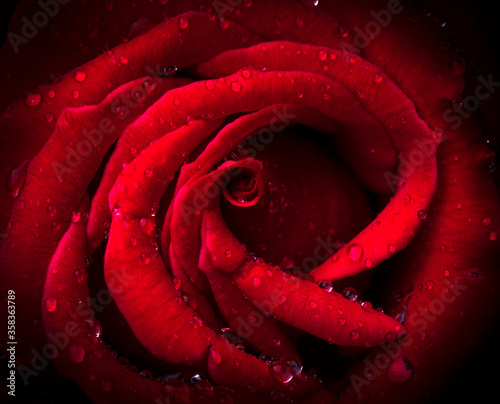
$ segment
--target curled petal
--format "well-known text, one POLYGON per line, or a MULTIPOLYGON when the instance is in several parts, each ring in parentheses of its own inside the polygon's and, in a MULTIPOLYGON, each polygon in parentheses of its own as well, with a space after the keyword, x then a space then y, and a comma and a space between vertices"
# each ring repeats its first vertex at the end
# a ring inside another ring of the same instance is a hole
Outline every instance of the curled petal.
MULTIPOLYGON (((372 346, 387 342, 391 342, 405 333, 403 327, 395 320, 371 308, 365 308, 335 292, 327 293, 316 284, 285 273, 259 260, 245 259, 231 260, 232 266, 219 267, 217 257, 223 256, 227 247, 237 245, 236 239, 225 225, 219 213, 213 210, 206 210, 203 214, 204 232, 202 236, 205 240, 209 256, 214 258, 211 264, 218 269, 229 270, 236 284, 243 294, 247 298, 264 313, 310 333, 331 343, 348 346, 372 346)), ((240 245, 234 252, 242 249, 240 245)))

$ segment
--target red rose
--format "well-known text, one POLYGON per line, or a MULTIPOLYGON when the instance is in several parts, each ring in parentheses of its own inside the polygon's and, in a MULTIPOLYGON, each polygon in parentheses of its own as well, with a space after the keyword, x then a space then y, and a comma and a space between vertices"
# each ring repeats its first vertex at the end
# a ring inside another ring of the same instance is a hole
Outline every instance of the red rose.
POLYGON ((21 2, 15 11, 1 50, 0 74, 4 91, 1 101, 2 171, 7 186, 1 194, 3 239, 0 251, 7 378, 5 393, 25 401, 68 394, 86 396, 92 402, 259 402, 263 401, 330 402, 440 402, 466 383, 469 387, 455 394, 459 399, 489 383, 485 372, 465 372, 469 367, 485 365, 474 356, 496 354, 490 343, 497 334, 499 197, 494 178, 499 77, 496 62, 476 44, 489 38, 477 29, 463 37, 463 25, 471 20, 443 0, 433 10, 400 1, 315 2, 311 1, 93 1, 44 0, 21 2))

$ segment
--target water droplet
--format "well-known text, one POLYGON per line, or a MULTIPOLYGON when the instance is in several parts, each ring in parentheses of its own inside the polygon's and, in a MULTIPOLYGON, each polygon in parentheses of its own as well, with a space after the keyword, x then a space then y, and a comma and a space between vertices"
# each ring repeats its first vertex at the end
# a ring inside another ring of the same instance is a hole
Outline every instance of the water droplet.
POLYGON ((74 90, 72 93, 72 98, 76 100, 77 99, 78 99, 80 94, 78 90, 74 90))
POLYGON ((427 212, 424 210, 420 210, 417 215, 420 220, 425 220, 427 217, 427 212))
POLYGON ((373 262, 372 259, 368 258, 365 261, 365 267, 367 268, 371 268, 373 266, 373 262))
POLYGON ((311 299, 310 303, 309 303, 311 308, 315 309, 317 306, 318 305, 317 302, 316 302, 312 300, 311 299))
POLYGON ((251 70, 247 69, 243 69, 241 72, 241 76, 246 79, 250 78, 252 74, 251 70))
POLYGON ((61 226, 61 223, 57 221, 52 221, 51 225, 51 229, 54 231, 56 231, 60 230, 61 226))
POLYGON ((106 379, 102 379, 100 382, 101 389, 104 391, 110 391, 111 389, 111 384, 110 380, 106 379))
POLYGON ((489 217, 485 217, 481 220, 481 224, 484 226, 488 226, 492 223, 492 219, 489 217))
POLYGON ((388 251, 391 253, 395 253, 396 251, 396 246, 391 244, 391 245, 388 246, 388 251))
POLYGON ((79 82, 83 82, 86 78, 87 76, 85 72, 81 70, 77 70, 74 74, 74 77, 75 81, 79 82))
POLYGON ((74 344, 71 344, 69 347, 68 356, 71 361, 75 363, 82 363, 85 357, 85 350, 83 346, 74 344))
POLYGON ((285 269, 290 269, 292 268, 294 264, 294 259, 287 255, 284 255, 280 262, 280 266, 285 269))
POLYGON ((258 277, 253 277, 252 280, 253 285, 257 287, 260 286, 261 282, 261 279, 258 277))
POLYGON ((333 287, 331 283, 327 281, 321 281, 318 285, 319 287, 327 292, 331 292, 333 289, 333 287))
POLYGON ((19 166, 11 170, 7 176, 6 185, 7 190, 12 197, 16 198, 18 195, 25 182, 29 163, 29 160, 24 160, 19 166))
POLYGON ((494 241, 498 239, 498 232, 494 230, 490 230, 488 233, 488 237, 490 241, 494 241))
POLYGON ((151 260, 150 256, 149 255, 145 253, 141 253, 140 258, 142 263, 146 265, 150 264, 151 260))
POLYGON ((38 93, 32 92, 30 92, 26 94, 23 100, 24 104, 28 106, 33 107, 39 105, 42 99, 41 95, 38 93))
POLYGON ((48 123, 52 122, 54 118, 54 116, 52 114, 48 113, 46 113, 45 116, 45 121, 48 123))
POLYGON ((318 53, 318 57, 321 61, 325 61, 326 60, 328 56, 326 51, 322 50, 321 49, 318 53))
POLYGON ((433 289, 434 285, 434 282, 432 280, 428 280, 426 283, 425 287, 427 287, 425 288, 429 290, 433 289))
POLYGON ((45 309, 49 312, 53 312, 56 310, 57 306, 57 299, 53 298, 47 298, 45 301, 45 309))
POLYGON ((180 288, 181 284, 181 280, 177 278, 174 278, 173 280, 174 288, 178 290, 180 288))
POLYGON ((120 62, 123 64, 128 64, 128 58, 122 55, 122 56, 119 57, 120 62))
POLYGON ((141 376, 148 379, 152 379, 153 377, 152 372, 146 369, 143 370, 139 373, 140 375, 141 376))
POLYGON ((358 339, 360 335, 359 330, 352 330, 350 336, 351 339, 356 340, 358 339))
POLYGON ((50 217, 51 215, 52 217, 56 215, 57 211, 56 207, 52 204, 51 204, 47 206, 46 210, 50 217))
POLYGON ((148 178, 151 178, 153 175, 153 170, 148 168, 146 168, 144 172, 144 176, 148 178))
POLYGON ((356 301, 358 297, 358 295, 355 289, 350 287, 346 287, 348 288, 344 288, 342 292, 343 297, 351 301, 356 301))
POLYGON ((94 343, 96 344, 100 342, 100 340, 102 333, 102 325, 99 320, 95 319, 97 318, 93 318, 91 319, 87 319, 86 321, 89 332, 87 335, 90 340, 94 343))
POLYGON ((361 304, 361 305, 364 310, 368 312, 372 310, 373 308, 372 303, 371 303, 367 301, 366 301, 361 304))
POLYGON ((222 355, 218 352, 213 349, 210 352, 212 361, 216 364, 220 364, 222 361, 222 355))
POLYGON ((414 370, 414 364, 406 357, 402 356, 397 358, 388 366, 386 373, 387 379, 390 383, 395 384, 400 384, 405 382, 409 380, 413 374, 414 370))
POLYGON ((206 88, 210 90, 214 89, 215 88, 215 84, 213 80, 207 80, 205 83, 206 88))
POLYGON ((275 378, 277 380, 284 384, 288 383, 292 380, 294 376, 294 372, 292 366, 288 362, 283 360, 281 360, 271 363, 270 368, 272 374, 275 378))
POLYGON ((337 29, 337 33, 338 32, 340 36, 344 37, 344 38, 348 36, 348 31, 346 27, 342 25, 339 25, 337 29))
POLYGON ((180 29, 185 29, 187 28, 189 24, 189 20, 187 18, 183 17, 180 17, 178 21, 178 25, 180 29))
POLYGON ((376 73, 373 75, 373 79, 375 83, 381 83, 383 79, 383 77, 380 73, 376 73))
POLYGON ((363 253, 363 251, 362 247, 357 244, 351 244, 351 245, 347 247, 346 252, 348 256, 348 257, 351 261, 355 262, 359 261, 363 253))
POLYGON ((56 94, 54 90, 50 89, 52 90, 49 90, 47 94, 49 97, 50 98, 54 98, 56 94))
POLYGON ((230 87, 233 92, 239 92, 241 89, 241 84, 238 82, 232 82, 230 87))

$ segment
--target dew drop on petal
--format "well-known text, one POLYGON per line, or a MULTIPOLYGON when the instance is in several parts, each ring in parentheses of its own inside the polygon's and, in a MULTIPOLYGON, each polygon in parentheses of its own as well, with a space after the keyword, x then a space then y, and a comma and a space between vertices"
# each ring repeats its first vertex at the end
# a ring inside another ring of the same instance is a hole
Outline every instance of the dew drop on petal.
POLYGON ((351 339, 356 340, 359 338, 360 334, 358 330, 352 330, 350 336, 351 339))
POLYGON ((420 210, 417 215, 419 219, 424 220, 427 218, 427 212, 424 210, 420 210))
POLYGON ((399 384, 404 383, 410 379, 413 374, 414 370, 414 365, 407 357, 401 356, 395 359, 389 366, 386 372, 386 376, 388 381, 393 384, 399 384))
POLYGON ((318 52, 318 56, 319 60, 324 61, 326 60, 328 56, 326 51, 325 50, 321 50, 318 52))
POLYGON ((145 253, 141 253, 140 258, 142 263, 146 265, 150 264, 151 260, 151 258, 145 253))
POLYGON ((45 301, 45 309, 49 312, 53 312, 56 310, 57 306, 57 299, 53 298, 47 298, 45 301))
POLYGON ((85 72, 81 70, 77 70, 74 74, 74 77, 75 81, 79 82, 83 82, 86 78, 87 76, 85 72))
POLYGON ((294 376, 294 372, 292 366, 288 362, 283 360, 279 360, 270 364, 270 369, 272 374, 275 378, 277 380, 284 384, 288 383, 292 380, 294 376))
POLYGON ((220 364, 222 361, 222 355, 218 352, 213 349, 210 352, 212 361, 216 364, 220 364))
POLYGON ((24 160, 19 166, 11 170, 8 175, 6 181, 6 186, 7 190, 12 197, 16 198, 18 195, 25 182, 29 163, 29 160, 24 160))
POLYGON ((28 106, 33 107, 39 105, 42 99, 41 95, 38 93, 34 92, 30 92, 28 93, 27 93, 23 100, 24 104, 28 106))
POLYGON ((322 289, 327 292, 331 292, 333 289, 333 287, 331 283, 327 281, 323 281, 319 282, 318 286, 322 289))
POLYGON ((481 220, 481 224, 484 226, 488 226, 492 223, 492 219, 489 217, 485 217, 481 220))
POLYGON ((111 384, 110 380, 106 379, 102 379, 100 382, 101 389, 104 391, 110 391, 111 389, 111 384))
POLYGON ((181 280, 177 278, 174 278, 173 280, 174 288, 178 290, 180 288, 181 284, 181 280))
POLYGON ((85 349, 83 346, 75 344, 71 344, 69 347, 68 356, 71 361, 75 363, 82 363, 85 357, 85 349))
POLYGON ((240 83, 235 81, 236 82, 232 82, 230 86, 232 91, 235 92, 239 92, 241 89, 241 85, 240 83))
POLYGON ((383 79, 383 77, 380 73, 376 73, 373 75, 373 79, 375 83, 381 83, 383 79))
POLYGON ((252 284, 257 287, 260 286, 261 282, 261 279, 258 277, 253 277, 252 280, 252 284))
POLYGON ((180 29, 185 29, 187 28, 189 24, 189 20, 187 18, 183 17, 180 17, 178 21, 178 25, 180 29))
POLYGON ((498 232, 494 230, 490 230, 488 233, 488 237, 490 241, 494 241, 498 239, 498 232))
POLYGON ((358 297, 356 290, 350 287, 348 287, 343 289, 342 294, 343 297, 351 301, 355 301, 358 297))
POLYGON ((355 262, 359 261, 362 255, 363 251, 362 247, 360 245, 356 244, 351 244, 351 245, 347 247, 346 252, 348 256, 348 257, 351 261, 355 262))
POLYGON ((244 69, 241 71, 241 75, 242 77, 247 79, 250 78, 252 74, 251 70, 247 69, 244 69))

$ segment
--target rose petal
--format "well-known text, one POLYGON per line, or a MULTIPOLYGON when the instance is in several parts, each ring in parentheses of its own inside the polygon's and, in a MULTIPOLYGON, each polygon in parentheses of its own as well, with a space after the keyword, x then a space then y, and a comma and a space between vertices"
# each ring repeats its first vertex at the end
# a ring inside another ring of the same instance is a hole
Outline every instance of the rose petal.
POLYGON ((263 312, 332 343, 349 346, 371 346, 386 342, 391 342, 399 335, 404 333, 403 327, 395 320, 372 309, 365 310, 360 304, 351 301, 334 292, 327 293, 313 283, 287 274, 259 260, 255 261, 241 257, 241 246, 236 247, 237 241, 224 223, 220 214, 213 210, 206 210, 203 214, 204 244, 215 268, 230 272, 237 286, 248 299, 263 312), (236 258, 230 258, 231 266, 226 263, 221 267, 219 258, 225 255, 226 248, 230 248, 236 258))
MULTIPOLYGON (((24 336, 35 345, 41 342, 42 335, 33 335, 31 322, 40 315, 40 294, 47 266, 60 239, 71 222, 73 212, 109 148, 123 130, 135 117, 143 112, 152 101, 147 98, 140 100, 131 114, 123 119, 115 120, 116 116, 111 107, 114 102, 142 84, 143 79, 138 79, 122 86, 110 94, 99 104, 90 106, 65 110, 60 117, 51 139, 29 165, 25 183, 16 199, 11 214, 11 224, 1 248, 1 271, 7 282, 23 286, 31 293, 20 297, 26 314, 17 324, 17 330, 20 336, 24 336)), ((30 351, 30 347, 26 346, 19 349, 30 351)), ((24 359, 24 355, 20 352, 19 357, 24 359)))

